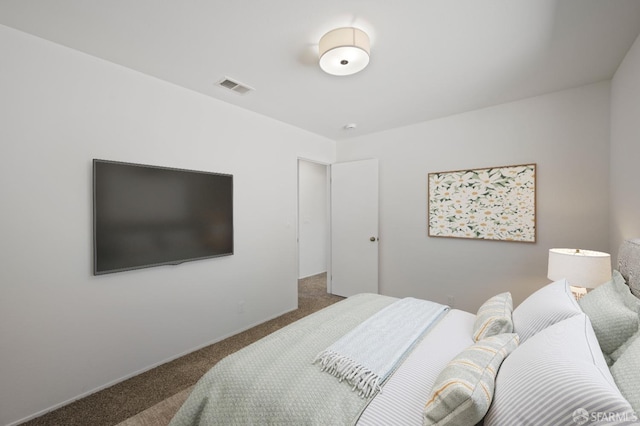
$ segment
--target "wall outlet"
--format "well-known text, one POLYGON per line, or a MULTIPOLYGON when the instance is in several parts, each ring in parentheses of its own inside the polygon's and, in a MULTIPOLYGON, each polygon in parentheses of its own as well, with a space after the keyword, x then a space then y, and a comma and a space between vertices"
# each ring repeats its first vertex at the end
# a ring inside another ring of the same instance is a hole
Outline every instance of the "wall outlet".
POLYGON ((452 308, 454 307, 455 303, 455 297, 452 295, 448 295, 447 298, 447 305, 452 308))
POLYGON ((237 311, 240 314, 245 312, 245 302, 246 301, 242 300, 238 302, 237 311))

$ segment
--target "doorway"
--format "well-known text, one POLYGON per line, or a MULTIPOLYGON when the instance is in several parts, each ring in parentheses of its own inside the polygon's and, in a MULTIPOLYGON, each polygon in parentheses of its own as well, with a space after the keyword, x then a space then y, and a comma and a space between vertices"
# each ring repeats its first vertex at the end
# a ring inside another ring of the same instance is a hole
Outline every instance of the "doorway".
POLYGON ((323 278, 328 292, 326 276, 329 269, 330 250, 329 237, 330 239, 329 165, 303 159, 298 159, 298 276, 299 280, 315 277, 315 281, 323 278))
POLYGON ((298 280, 323 274, 326 292, 346 297, 359 293, 379 293, 378 282, 378 159, 369 159, 337 163, 330 165, 302 159, 298 159, 298 214, 297 218, 298 254, 298 280))

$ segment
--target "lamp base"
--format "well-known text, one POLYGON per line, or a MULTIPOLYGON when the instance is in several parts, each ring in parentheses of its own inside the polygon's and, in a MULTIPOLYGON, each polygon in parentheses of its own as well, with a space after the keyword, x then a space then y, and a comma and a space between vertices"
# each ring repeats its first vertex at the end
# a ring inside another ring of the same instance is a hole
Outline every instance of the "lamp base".
POLYGON ((583 287, 573 286, 569 286, 571 291, 576 299, 577 300, 579 300, 587 294, 591 289, 590 289, 583 287))

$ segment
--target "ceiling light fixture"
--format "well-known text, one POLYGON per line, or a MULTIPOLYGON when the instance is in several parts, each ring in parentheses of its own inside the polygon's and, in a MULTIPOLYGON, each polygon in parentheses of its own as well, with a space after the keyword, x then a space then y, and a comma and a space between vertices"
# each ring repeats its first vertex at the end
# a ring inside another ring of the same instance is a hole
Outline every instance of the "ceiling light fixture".
POLYGON ((369 64, 370 44, 368 35, 363 31, 359 29, 351 27, 333 29, 320 38, 319 48, 320 58, 319 64, 323 71, 333 75, 341 76, 350 75, 359 72, 369 64))

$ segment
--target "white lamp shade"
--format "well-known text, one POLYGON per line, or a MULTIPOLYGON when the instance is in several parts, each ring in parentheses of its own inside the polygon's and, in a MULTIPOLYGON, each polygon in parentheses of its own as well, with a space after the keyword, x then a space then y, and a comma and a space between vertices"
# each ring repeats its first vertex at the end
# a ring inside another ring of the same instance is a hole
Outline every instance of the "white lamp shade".
POLYGON ((369 62, 370 43, 368 35, 360 29, 348 27, 346 28, 340 28, 327 32, 320 40, 319 46, 320 60, 320 67, 329 74, 341 76, 353 74, 359 72, 367 66, 369 62))
POLYGON ((594 288, 610 280, 611 280, 611 259, 609 253, 587 250, 581 250, 561 248, 549 249, 548 268, 548 278, 553 281, 563 279, 567 279, 570 285, 579 286, 587 288, 594 288))

